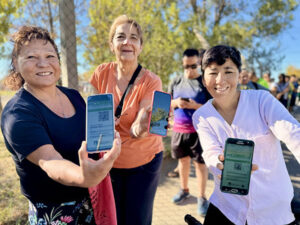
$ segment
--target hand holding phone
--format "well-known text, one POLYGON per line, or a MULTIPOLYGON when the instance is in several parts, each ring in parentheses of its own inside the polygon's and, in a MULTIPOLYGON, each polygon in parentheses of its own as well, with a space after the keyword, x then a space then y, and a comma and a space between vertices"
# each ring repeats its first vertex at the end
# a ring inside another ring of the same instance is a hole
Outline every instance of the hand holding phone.
POLYGON ((152 108, 149 120, 148 131, 149 133, 162 136, 166 136, 167 135, 168 123, 168 119, 170 111, 171 99, 171 95, 167 93, 159 91, 155 91, 153 95, 152 106, 152 108))
POLYGON ((114 135, 114 127, 115 129, 114 120, 114 109, 113 98, 112 94, 99 94, 97 95, 88 96, 87 100, 86 115, 86 129, 87 151, 90 153, 95 153, 100 151, 107 150, 111 149, 113 145, 114 135))
POLYGON ((191 100, 188 98, 181 97, 180 99, 184 101, 189 102, 191 100))
POLYGON ((254 142, 250 140, 239 139, 233 138, 229 138, 226 140, 225 147, 224 156, 220 155, 220 161, 225 160, 223 165, 218 164, 218 168, 222 170, 221 183, 220 188, 222 192, 230 193, 232 194, 247 195, 249 191, 250 180, 252 168, 256 168, 252 166, 252 162, 254 147, 254 142))

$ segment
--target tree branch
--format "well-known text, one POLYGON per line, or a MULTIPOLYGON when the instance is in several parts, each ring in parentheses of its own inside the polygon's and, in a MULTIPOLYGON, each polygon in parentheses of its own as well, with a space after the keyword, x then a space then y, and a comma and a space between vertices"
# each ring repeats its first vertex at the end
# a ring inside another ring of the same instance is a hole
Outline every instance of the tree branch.
POLYGON ((200 32, 199 32, 194 26, 193 31, 201 44, 202 48, 207 49, 210 47, 210 46, 208 42, 200 32))
POLYGON ((225 0, 220 0, 218 5, 216 6, 215 11, 215 19, 214 26, 215 28, 218 24, 219 26, 220 21, 222 18, 224 10, 226 6, 226 4, 225 0))

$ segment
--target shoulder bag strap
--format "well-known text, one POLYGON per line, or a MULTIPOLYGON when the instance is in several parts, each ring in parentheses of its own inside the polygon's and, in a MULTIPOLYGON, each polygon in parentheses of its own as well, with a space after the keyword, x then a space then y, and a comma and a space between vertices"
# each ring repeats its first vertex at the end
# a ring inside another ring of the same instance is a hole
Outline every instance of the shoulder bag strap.
POLYGON ((123 106, 124 100, 129 91, 135 80, 142 68, 142 67, 139 63, 137 68, 132 76, 132 77, 128 84, 127 88, 126 88, 124 93, 117 108, 116 109, 115 113, 115 117, 119 118, 121 115, 122 110, 123 106))

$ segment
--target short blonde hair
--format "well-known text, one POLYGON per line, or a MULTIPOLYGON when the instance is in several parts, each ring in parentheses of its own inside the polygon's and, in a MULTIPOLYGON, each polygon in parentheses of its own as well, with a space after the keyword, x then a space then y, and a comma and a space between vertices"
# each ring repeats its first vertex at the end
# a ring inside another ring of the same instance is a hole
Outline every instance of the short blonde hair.
POLYGON ((116 30, 117 26, 127 23, 132 25, 132 26, 136 27, 137 31, 138 34, 140 39, 141 45, 143 44, 143 36, 141 27, 134 19, 130 18, 126 15, 122 15, 118 17, 117 17, 112 24, 110 29, 109 36, 109 43, 111 43, 114 37, 116 30))

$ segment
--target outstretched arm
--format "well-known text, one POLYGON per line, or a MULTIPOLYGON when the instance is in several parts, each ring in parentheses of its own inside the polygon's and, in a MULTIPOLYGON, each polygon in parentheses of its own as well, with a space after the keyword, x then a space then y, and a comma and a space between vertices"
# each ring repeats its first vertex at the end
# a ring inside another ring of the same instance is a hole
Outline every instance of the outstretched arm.
POLYGON ((82 142, 81 147, 78 152, 80 165, 79 166, 72 162, 63 158, 54 148, 53 145, 48 144, 40 147, 27 156, 27 159, 38 166, 47 173, 50 178, 62 184, 70 186, 91 187, 96 185, 103 180, 112 167, 114 162, 120 154, 121 148, 121 142, 120 137, 118 132, 116 135, 113 145, 112 149, 105 154, 103 158, 96 160, 90 159, 86 150, 86 142, 82 142))

